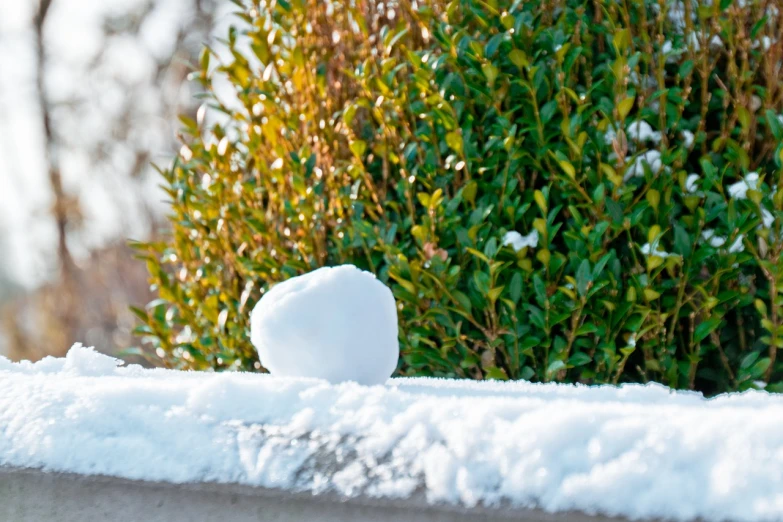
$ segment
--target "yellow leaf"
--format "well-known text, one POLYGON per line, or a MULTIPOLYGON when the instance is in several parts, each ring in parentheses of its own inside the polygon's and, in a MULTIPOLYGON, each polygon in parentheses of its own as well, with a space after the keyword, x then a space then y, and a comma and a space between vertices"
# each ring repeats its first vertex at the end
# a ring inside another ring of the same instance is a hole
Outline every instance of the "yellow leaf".
POLYGON ((509 54, 509 58, 513 64, 520 68, 527 67, 529 63, 528 59, 526 55, 523 50, 517 49, 513 49, 509 54))
POLYGON ((647 257, 647 266, 648 270, 653 270, 663 264, 664 260, 663 258, 659 256, 652 255, 647 257))
POLYGON ((617 106, 618 114, 621 120, 625 120, 628 115, 633 107, 635 99, 635 95, 622 100, 617 106))
POLYGON ((515 23, 515 17, 507 13, 501 17, 501 22, 503 25, 507 30, 513 28, 515 23))
POLYGON ((654 189, 650 189, 646 194, 646 198, 652 208, 657 211, 660 201, 660 195, 659 191, 654 189))
POLYGON ((411 234, 416 238, 422 241, 426 238, 426 229, 423 227, 419 225, 414 225, 411 230, 411 234))
POLYGON ((443 192, 441 188, 435 190, 435 191, 430 198, 429 205, 427 205, 431 208, 434 208, 438 206, 442 201, 443 197, 442 199, 443 192))
POLYGON ((367 146, 366 142, 362 140, 356 140, 351 143, 350 146, 351 151, 358 157, 362 156, 366 150, 367 146))
POLYGON ((482 66, 482 71, 487 79, 488 84, 490 87, 493 86, 496 79, 498 75, 498 68, 491 64, 486 64, 482 66))
POLYGON ((567 295, 570 299, 575 300, 577 300, 577 297, 574 291, 570 289, 563 286, 559 287, 558 286, 558 290, 567 295))
MULTIPOLYGON (((650 245, 652 245, 661 234, 661 230, 660 226, 656 224, 651 227, 648 232, 647 238, 650 245)), ((652 253, 652 247, 651 250, 652 253)))
POLYGON ((571 179, 575 179, 576 172, 572 164, 566 160, 562 160, 558 162, 560 166, 563 170, 571 179))
POLYGON ((541 218, 536 218, 533 223, 533 227, 537 230, 541 238, 546 238, 547 236, 546 221, 541 218))
POLYGON ((631 38, 629 29, 625 28, 617 31, 613 38, 613 42, 614 46, 619 54, 623 54, 623 52, 630 44, 631 38))
POLYGON ((548 211, 547 204, 546 200, 543 194, 539 189, 534 192, 534 198, 539 207, 544 215, 546 216, 548 211))
POLYGON ((488 296, 491 302, 493 303, 497 300, 501 293, 504 288, 504 286, 500 286, 490 290, 488 293, 488 296))
POLYGON ((461 153, 462 149, 462 138, 458 131, 453 131, 446 134, 446 142, 449 147, 456 152, 461 153))
POLYGON ((468 202, 472 204, 474 203, 477 191, 477 183, 474 181, 472 181, 467 184, 463 190, 462 195, 463 200, 468 202))

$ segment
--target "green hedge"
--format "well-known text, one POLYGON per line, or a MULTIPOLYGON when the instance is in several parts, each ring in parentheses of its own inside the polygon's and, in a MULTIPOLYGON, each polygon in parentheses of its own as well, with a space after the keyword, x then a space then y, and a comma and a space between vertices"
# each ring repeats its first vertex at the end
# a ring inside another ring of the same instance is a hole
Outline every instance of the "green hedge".
POLYGON ((205 89, 205 104, 226 116, 215 126, 185 119, 182 153, 163 174, 171 199, 173 235, 166 243, 137 245, 161 298, 137 312, 144 322, 139 331, 168 365, 189 368, 259 369, 248 335, 248 312, 270 284, 323 265, 351 263, 374 272, 392 287, 400 307, 401 374, 594 383, 656 382, 712 393, 758 387, 783 391, 783 365, 775 353, 783 344, 781 238, 783 152, 782 15, 772 2, 580 1, 518 2, 440 1, 349 7, 349 2, 278 1, 270 6, 246 5, 226 43, 234 60, 216 65, 216 54, 205 48, 196 76, 205 89), (233 104, 222 99, 212 81, 228 77, 237 94, 233 104))

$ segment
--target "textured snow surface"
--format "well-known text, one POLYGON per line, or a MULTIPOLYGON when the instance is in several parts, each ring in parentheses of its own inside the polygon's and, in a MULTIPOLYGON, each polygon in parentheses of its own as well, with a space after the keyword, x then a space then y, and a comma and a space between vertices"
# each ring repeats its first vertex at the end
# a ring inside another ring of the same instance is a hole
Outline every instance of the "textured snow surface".
POLYGON ((396 369, 399 355, 397 307, 391 290, 369 272, 363 271, 352 265, 343 265, 334 267, 325 267, 277 284, 265 294, 253 310, 251 321, 252 341, 258 351, 261 363, 275 376, 321 378, 334 383, 353 381, 366 385, 383 384, 396 369))
POLYGON ((502 239, 502 246, 510 246, 517 252, 526 247, 535 248, 538 246, 539 238, 538 230, 534 230, 525 236, 516 231, 509 231, 505 233, 502 239))
POLYGON ((783 397, 755 391, 706 400, 696 393, 673 393, 658 385, 615 388, 423 379, 392 379, 382 386, 366 387, 353 383, 331 385, 323 381, 238 373, 198 373, 118 367, 115 360, 76 345, 64 359, 48 358, 36 364, 14 364, 0 358, 0 464, 173 482, 214 481, 352 495, 404 497, 421 491, 432 502, 538 507, 553 511, 572 509, 639 518, 757 521, 783 520, 783 397))

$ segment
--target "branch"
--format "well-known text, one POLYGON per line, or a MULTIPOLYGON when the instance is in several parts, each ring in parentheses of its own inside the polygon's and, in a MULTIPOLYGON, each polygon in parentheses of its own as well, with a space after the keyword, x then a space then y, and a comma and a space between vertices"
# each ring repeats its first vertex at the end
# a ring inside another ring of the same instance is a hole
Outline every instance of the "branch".
POLYGON ((44 26, 53 0, 41 0, 34 17, 37 61, 36 80, 38 103, 41 111, 46 143, 44 159, 48 166, 48 176, 51 188, 55 199, 53 211, 56 223, 58 236, 58 256, 62 275, 67 278, 73 275, 75 267, 67 242, 68 208, 67 198, 64 192, 57 154, 57 142, 53 132, 51 118, 51 109, 45 91, 44 80, 45 82, 46 55, 44 43, 44 26))

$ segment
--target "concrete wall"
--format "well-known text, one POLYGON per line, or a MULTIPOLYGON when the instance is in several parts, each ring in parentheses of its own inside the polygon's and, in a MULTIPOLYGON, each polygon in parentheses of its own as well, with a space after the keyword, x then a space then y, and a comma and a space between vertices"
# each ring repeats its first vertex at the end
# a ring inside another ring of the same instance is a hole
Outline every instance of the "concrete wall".
POLYGON ((430 506, 421 498, 394 501, 363 498, 342 499, 329 495, 293 494, 288 492, 234 485, 210 484, 194 484, 180 485, 134 481, 100 476, 88 476, 4 468, 0 467, 0 522, 35 522, 46 521, 69 522, 115 521, 120 522, 311 522, 452 522, 475 521, 498 522, 504 521, 549 522, 608 522, 613 519, 570 513, 554 515, 535 510, 479 509, 470 510, 443 506, 430 506))

